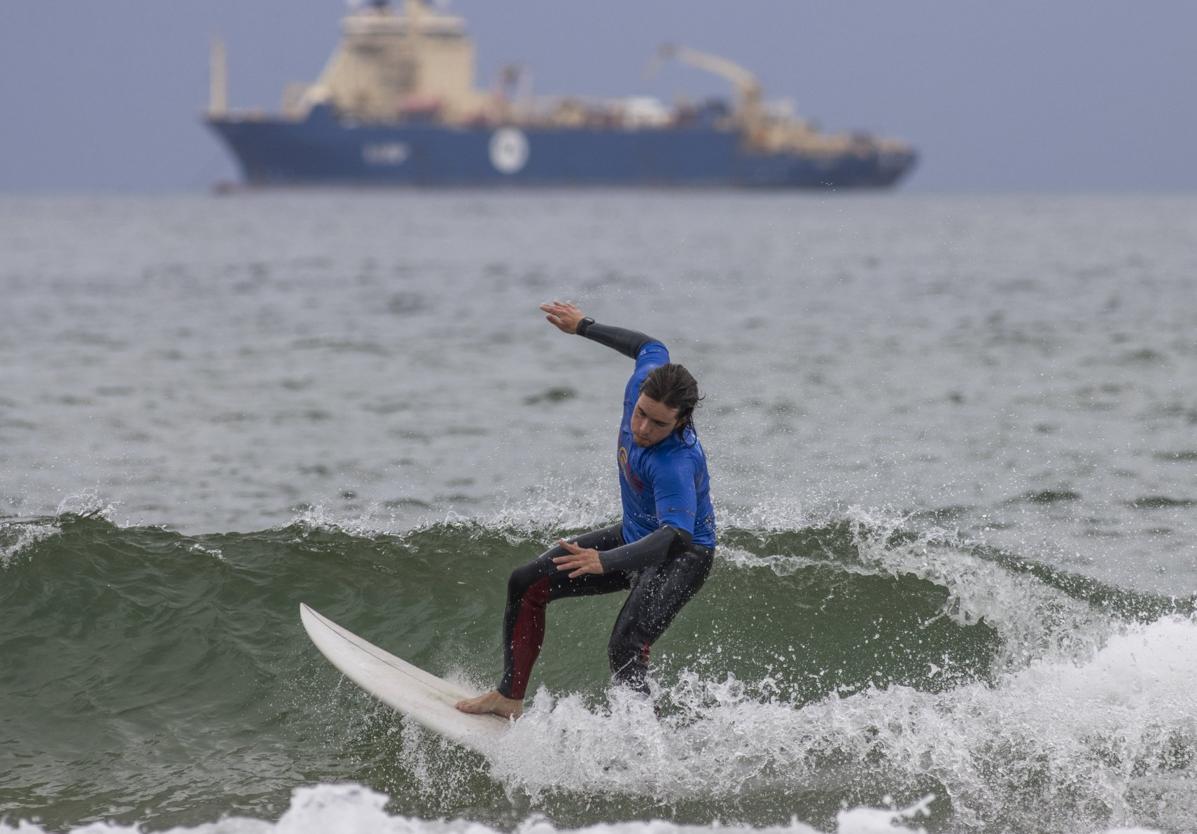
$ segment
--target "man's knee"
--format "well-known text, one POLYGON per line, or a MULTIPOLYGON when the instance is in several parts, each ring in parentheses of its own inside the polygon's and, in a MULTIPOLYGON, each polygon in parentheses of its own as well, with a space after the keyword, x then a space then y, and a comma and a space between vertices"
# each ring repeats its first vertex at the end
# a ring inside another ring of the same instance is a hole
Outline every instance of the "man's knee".
POLYGON ((507 588, 509 599, 517 599, 521 597, 540 579, 544 577, 544 571, 541 563, 544 557, 514 569, 509 577, 507 588))

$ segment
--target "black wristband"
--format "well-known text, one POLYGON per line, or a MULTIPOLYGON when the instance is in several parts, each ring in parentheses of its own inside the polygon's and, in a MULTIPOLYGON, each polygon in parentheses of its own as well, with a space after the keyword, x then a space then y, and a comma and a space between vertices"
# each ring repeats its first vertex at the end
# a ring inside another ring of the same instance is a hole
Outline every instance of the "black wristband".
POLYGON ((584 337, 589 327, 595 323, 594 319, 590 317, 585 317, 581 319, 576 327, 575 334, 584 337))

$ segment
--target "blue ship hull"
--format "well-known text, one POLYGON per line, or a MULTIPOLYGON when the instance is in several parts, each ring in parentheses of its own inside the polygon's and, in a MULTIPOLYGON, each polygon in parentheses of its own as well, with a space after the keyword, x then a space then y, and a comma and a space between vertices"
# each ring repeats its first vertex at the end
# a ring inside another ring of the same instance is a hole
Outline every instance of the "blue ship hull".
POLYGON ((328 108, 318 107, 303 122, 279 118, 209 117, 208 124, 226 142, 239 163, 246 183, 255 186, 323 185, 461 187, 520 186, 653 186, 775 188, 882 188, 894 185, 915 163, 914 151, 883 152, 870 148, 835 154, 767 153, 746 151, 739 132, 708 125, 644 129, 537 127, 457 127, 431 122, 393 124, 360 124, 339 120, 328 108))

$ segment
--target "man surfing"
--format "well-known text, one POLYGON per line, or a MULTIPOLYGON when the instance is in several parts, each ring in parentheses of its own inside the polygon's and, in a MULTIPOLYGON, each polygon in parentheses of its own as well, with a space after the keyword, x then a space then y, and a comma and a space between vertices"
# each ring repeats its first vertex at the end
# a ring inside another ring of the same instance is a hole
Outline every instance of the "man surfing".
POLYGON ((544 641, 546 605, 556 599, 631 590, 613 627, 608 649, 613 682, 647 693, 649 649, 705 581, 712 564, 716 538, 706 458, 693 424, 693 413, 700 399, 695 379, 683 366, 671 363, 666 345, 642 333, 597 323, 572 304, 556 301, 539 306, 550 323, 566 334, 575 334, 617 350, 636 361, 626 388, 616 451, 623 513, 620 523, 565 540, 511 573, 503 625, 504 674, 496 690, 455 704, 461 712, 519 717, 532 669, 544 641))

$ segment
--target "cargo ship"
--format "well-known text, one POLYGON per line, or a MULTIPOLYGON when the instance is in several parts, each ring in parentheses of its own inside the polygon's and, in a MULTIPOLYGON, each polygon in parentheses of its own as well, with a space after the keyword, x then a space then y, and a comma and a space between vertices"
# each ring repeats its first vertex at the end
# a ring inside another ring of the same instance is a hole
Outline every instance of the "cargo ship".
POLYGON ((728 59, 678 45, 662 46, 649 67, 671 60, 720 76, 732 84, 735 99, 671 105, 646 96, 601 100, 530 95, 527 73, 518 66, 505 66, 491 89, 475 87, 475 48, 462 18, 429 7, 423 0, 406 0, 399 11, 383 0, 375 0, 345 15, 340 43, 315 83, 289 85, 278 114, 230 111, 227 105, 227 75, 223 45, 213 43, 210 100, 204 121, 227 145, 239 165, 245 186, 369 186, 486 187, 637 186, 855 189, 892 187, 912 168, 918 155, 906 142, 860 133, 825 133, 781 103, 765 101, 755 74, 728 59))

